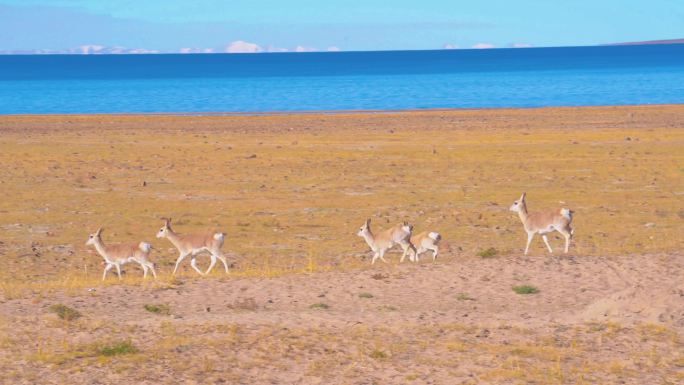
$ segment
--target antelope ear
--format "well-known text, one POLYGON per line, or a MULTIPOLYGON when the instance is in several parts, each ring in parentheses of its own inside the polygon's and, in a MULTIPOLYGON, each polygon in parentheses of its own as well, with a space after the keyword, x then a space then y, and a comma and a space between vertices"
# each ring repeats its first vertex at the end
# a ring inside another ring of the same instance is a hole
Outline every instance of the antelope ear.
POLYGON ((524 201, 526 196, 526 192, 523 192, 520 199, 522 201, 524 201))
POLYGON ((102 233, 103 229, 101 226, 100 229, 99 227, 95 234, 98 236, 102 233))
POLYGON ((368 218, 365 223, 366 226, 369 226, 371 222, 371 220, 372 219, 368 218))
POLYGON ((170 226, 172 218, 164 218, 165 222, 165 224, 167 227, 170 226))

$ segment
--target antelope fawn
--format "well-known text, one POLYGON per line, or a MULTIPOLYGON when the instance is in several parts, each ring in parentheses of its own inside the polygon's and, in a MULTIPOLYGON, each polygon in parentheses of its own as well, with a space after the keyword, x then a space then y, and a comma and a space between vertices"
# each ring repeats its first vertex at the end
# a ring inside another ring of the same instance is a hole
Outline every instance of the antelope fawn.
POLYGON ((210 231, 198 234, 182 235, 175 233, 171 227, 171 219, 165 219, 165 225, 157 232, 157 238, 167 238, 178 250, 180 254, 174 268, 173 275, 175 275, 180 264, 186 256, 191 256, 191 266, 199 275, 206 275, 212 270, 216 263, 217 257, 223 263, 226 273, 228 273, 228 264, 221 250, 225 239, 226 234, 221 232, 214 232, 210 231), (196 256, 204 251, 209 252, 211 256, 211 262, 206 272, 200 271, 196 264, 196 256))
POLYGON ((364 238, 366 242, 374 253, 371 264, 374 264, 378 258, 385 262, 384 255, 387 251, 397 244, 402 247, 403 253, 400 262, 403 262, 409 250, 414 254, 409 255, 410 261, 415 261, 416 255, 416 249, 410 240, 413 227, 406 222, 399 224, 388 229, 380 232, 376 235, 373 234, 370 228, 371 219, 367 219, 363 226, 358 230, 357 235, 364 238))
POLYGON ((435 261, 438 254, 439 248, 438 244, 442 238, 440 234, 436 232, 422 232, 422 233, 411 236, 410 241, 415 246, 416 250, 416 254, 415 258, 417 262, 419 259, 419 255, 429 250, 433 251, 433 262, 435 261))
POLYGON ((111 268, 116 267, 118 278, 121 279, 121 266, 130 262, 135 262, 139 263, 143 270, 143 278, 147 277, 148 270, 151 270, 154 277, 156 280, 156 274, 153 263, 149 259, 149 255, 151 251, 152 247, 149 243, 143 242, 136 244, 105 245, 102 240, 101 236, 103 229, 99 228, 95 233, 89 235, 86 245, 90 245, 94 246, 98 253, 103 257, 106 264, 102 279, 104 281, 107 273, 111 268))
POLYGON ((527 193, 523 193, 518 201, 517 199, 510 207, 510 211, 517 212, 527 234, 527 242, 524 255, 527 255, 530 244, 535 234, 541 234, 544 241, 550 253, 554 252, 549 244, 547 234, 556 230, 565 237, 565 253, 567 253, 569 248, 569 243, 572 238, 574 231, 570 225, 573 218, 573 211, 565 208, 548 210, 540 212, 528 213, 525 199, 527 193))

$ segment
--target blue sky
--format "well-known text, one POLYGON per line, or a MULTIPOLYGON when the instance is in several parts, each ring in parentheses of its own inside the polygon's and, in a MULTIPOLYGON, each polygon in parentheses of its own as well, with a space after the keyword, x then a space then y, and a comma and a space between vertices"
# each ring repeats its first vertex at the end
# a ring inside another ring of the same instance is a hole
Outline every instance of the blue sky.
POLYGON ((522 45, 549 46, 588 45, 627 41, 684 38, 684 0, 495 0, 491 1, 419 0, 253 0, 246 1, 194 0, 0 0, 0 51, 43 49, 62 50, 88 44, 172 51, 185 47, 223 49, 233 41, 246 41, 266 49, 310 47, 324 50, 332 46, 347 50, 436 49, 449 44, 460 48, 522 45))

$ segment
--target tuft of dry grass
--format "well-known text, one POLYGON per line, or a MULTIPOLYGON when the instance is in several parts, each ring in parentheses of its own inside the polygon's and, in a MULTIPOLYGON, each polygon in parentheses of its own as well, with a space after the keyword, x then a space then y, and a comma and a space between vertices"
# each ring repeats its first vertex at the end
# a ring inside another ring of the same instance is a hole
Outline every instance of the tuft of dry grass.
POLYGON ((171 311, 169 306, 165 304, 145 304, 143 307, 145 310, 151 313, 162 315, 170 315, 171 311))
POLYGON ((71 321, 77 319, 81 317, 81 313, 74 309, 62 304, 57 304, 50 306, 49 310, 57 315, 61 319, 67 321, 71 321))
POLYGON ((512 287, 513 291, 518 294, 523 295, 535 294, 539 292, 539 289, 533 286, 529 285, 521 285, 512 287))
POLYGON ((235 310, 254 311, 258 309, 259 307, 254 298, 248 297, 250 298, 238 299, 232 303, 229 307, 230 308, 235 310))
POLYGON ((98 353, 103 356, 108 357, 114 356, 131 354, 138 353, 139 349, 135 347, 131 341, 129 340, 125 341, 117 342, 112 344, 103 346, 98 349, 98 353))
POLYGON ((458 295, 457 293, 456 299, 460 301, 475 301, 475 298, 472 297, 466 293, 459 293, 458 295))
POLYGON ((492 247, 479 251, 476 255, 480 257, 485 259, 489 258, 493 258, 497 256, 499 253, 497 249, 492 247))

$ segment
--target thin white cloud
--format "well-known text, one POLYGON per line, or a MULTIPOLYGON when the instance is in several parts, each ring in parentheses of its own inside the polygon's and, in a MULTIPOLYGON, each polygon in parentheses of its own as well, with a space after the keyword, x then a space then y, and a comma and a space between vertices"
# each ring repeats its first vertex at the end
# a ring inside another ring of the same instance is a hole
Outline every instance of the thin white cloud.
POLYGON ((272 52, 270 53, 277 52, 289 52, 289 49, 270 45, 266 48, 266 52, 272 52))
POLYGON ((73 53, 88 54, 93 54, 100 53, 105 47, 101 45, 83 45, 72 49, 73 53))
POLYGON ((533 45, 528 43, 512 43, 511 46, 513 48, 529 48, 533 47, 533 45))
POLYGON ((132 49, 126 50, 123 52, 120 53, 135 54, 156 54, 160 52, 157 50, 152 50, 141 48, 137 48, 139 49, 132 49))
POLYGON ((315 48, 311 47, 300 46, 296 46, 298 47, 295 47, 294 52, 314 52, 319 51, 315 48))
POLYGON ((459 47, 457 45, 449 43, 445 43, 442 47, 442 49, 446 49, 449 50, 454 49, 458 49, 459 47))
POLYGON ((474 45, 470 48, 477 49, 488 49, 495 48, 495 45, 494 45, 490 43, 478 43, 474 45))
POLYGON ((339 47, 335 46, 331 46, 327 48, 327 51, 330 52, 339 52, 342 50, 339 47))
POLYGON ((260 46, 254 43, 244 42, 246 41, 237 40, 239 41, 234 41, 229 44, 225 49, 225 53, 257 53, 264 52, 264 49, 260 46))
POLYGON ((213 48, 189 48, 185 47, 187 48, 182 48, 177 52, 184 54, 188 54, 207 53, 213 53, 215 52, 213 48))

